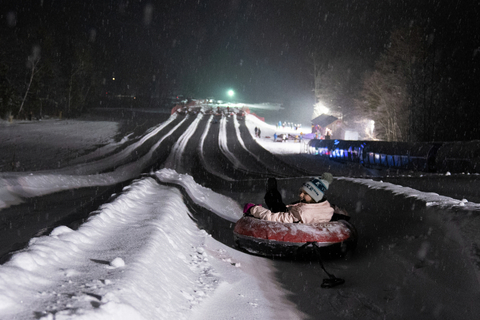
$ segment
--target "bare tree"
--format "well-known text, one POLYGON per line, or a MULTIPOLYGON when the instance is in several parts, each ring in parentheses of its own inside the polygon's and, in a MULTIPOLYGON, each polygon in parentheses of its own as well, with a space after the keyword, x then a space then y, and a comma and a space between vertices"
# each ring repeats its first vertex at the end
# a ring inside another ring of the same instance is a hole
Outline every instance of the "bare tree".
POLYGON ((84 40, 79 39, 72 43, 71 50, 72 54, 70 59, 65 64, 66 75, 67 79, 66 88, 66 109, 65 111, 67 116, 75 116, 81 113, 86 107, 87 102, 96 85, 98 84, 97 73, 95 69, 94 60, 91 46, 84 40))
POLYGON ((362 93, 363 103, 363 109, 367 114, 368 117, 374 120, 377 128, 377 136, 389 141, 402 141, 402 126, 404 126, 406 105, 404 87, 402 80, 385 72, 388 66, 384 60, 380 60, 376 66, 376 70, 369 76, 365 80, 362 93))
POLYGON ((421 106, 415 103, 419 94, 419 84, 422 80, 422 67, 425 56, 421 34, 418 28, 410 27, 408 28, 393 30, 388 48, 376 63, 374 71, 365 78, 358 106, 375 121, 378 136, 388 141, 416 141, 416 135, 412 130, 416 113, 421 106))
MULTIPOLYGON (((363 74, 365 66, 362 58, 352 56, 346 53, 340 55, 331 53, 324 49, 318 51, 312 55, 311 59, 314 72, 314 89, 316 101, 318 105, 322 104, 329 109, 328 113, 336 116, 345 120, 354 108, 354 98, 361 85, 361 75, 363 74)), ((325 111, 315 107, 313 117, 314 118, 325 111)))
POLYGON ((32 55, 28 56, 27 63, 27 68, 30 69, 30 76, 25 93, 25 94, 22 100, 18 113, 18 115, 20 115, 22 111, 31 86, 34 79, 34 77, 37 73, 39 69, 38 64, 40 60, 40 51, 41 51, 39 46, 34 46, 32 51, 32 55))
POLYGON ((323 100, 325 92, 322 80, 327 72, 329 67, 330 55, 325 49, 321 49, 312 53, 310 59, 311 64, 313 68, 314 87, 314 91, 316 102, 323 100))

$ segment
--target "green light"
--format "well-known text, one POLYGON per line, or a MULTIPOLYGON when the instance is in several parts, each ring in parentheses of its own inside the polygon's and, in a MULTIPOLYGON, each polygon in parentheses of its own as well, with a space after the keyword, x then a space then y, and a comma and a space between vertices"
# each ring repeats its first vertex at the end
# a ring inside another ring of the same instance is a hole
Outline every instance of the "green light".
POLYGON ((228 90, 227 94, 229 95, 227 96, 233 97, 235 93, 234 91, 230 89, 231 90, 228 90))

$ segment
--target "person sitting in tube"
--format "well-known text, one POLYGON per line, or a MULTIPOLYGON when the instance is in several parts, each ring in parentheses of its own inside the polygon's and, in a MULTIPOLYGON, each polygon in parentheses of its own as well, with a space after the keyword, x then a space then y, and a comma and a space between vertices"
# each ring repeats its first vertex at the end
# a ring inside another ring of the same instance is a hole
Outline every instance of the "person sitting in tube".
POLYGON ((333 181, 332 173, 323 173, 321 177, 314 177, 304 183, 299 191, 299 201, 288 205, 284 205, 280 194, 276 188, 276 181, 273 177, 269 179, 267 185, 267 192, 265 196, 266 203, 269 208, 251 203, 245 204, 243 213, 254 217, 265 220, 286 223, 301 223, 310 224, 321 223, 343 219, 348 221, 349 217, 346 211, 334 205, 330 204, 324 195, 333 181), (275 208, 280 208, 281 211, 276 212, 275 208))

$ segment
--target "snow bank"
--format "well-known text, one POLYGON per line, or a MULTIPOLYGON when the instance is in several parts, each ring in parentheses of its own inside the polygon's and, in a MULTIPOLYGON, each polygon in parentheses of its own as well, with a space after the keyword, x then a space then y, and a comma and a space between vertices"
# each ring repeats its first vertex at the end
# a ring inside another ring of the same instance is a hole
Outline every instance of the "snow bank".
POLYGON ((159 180, 165 183, 172 183, 180 185, 185 188, 185 189, 191 198, 196 200, 196 203, 208 209, 224 219, 235 222, 242 217, 243 207, 231 198, 222 195, 215 192, 196 183, 191 175, 186 175, 178 174, 176 171, 168 169, 163 169, 154 173, 159 180))
POLYGON ((480 211, 480 204, 469 202, 465 199, 460 200, 430 192, 423 192, 415 189, 381 181, 375 181, 371 179, 351 178, 343 177, 339 177, 334 179, 354 182, 367 186, 372 189, 380 189, 389 191, 397 195, 401 195, 418 199, 424 202, 426 206, 437 206, 443 208, 453 208, 468 211, 480 211))
POLYGON ((248 171, 248 167, 247 169, 241 162, 228 148, 227 142, 226 125, 227 121, 226 117, 222 117, 221 121, 220 119, 220 124, 218 141, 220 149, 227 159, 232 163, 234 168, 238 169, 239 168, 245 171, 248 171))
MULTIPOLYGON (((204 231, 199 230, 192 220, 178 189, 160 185, 153 178, 144 178, 125 188, 121 195, 112 202, 104 205, 76 231, 64 226, 56 228, 50 235, 32 239, 28 247, 14 255, 11 260, 0 267, 0 318, 30 318, 33 311, 38 319, 185 319, 207 314, 225 317, 269 319, 279 310, 293 319, 299 318, 284 297, 284 292, 275 286, 264 288, 251 276, 256 274, 259 279, 270 278, 271 269, 270 262, 231 249, 214 240, 204 231), (277 308, 259 308, 268 305, 273 296, 277 308), (201 312, 191 313, 197 308, 201 308, 201 312)), ((194 201, 233 220, 241 209, 233 200, 208 190, 195 183, 191 177, 179 174, 169 169, 163 169, 156 174, 159 179, 184 186, 194 201)))
POLYGON ((27 314, 32 307, 42 315, 55 314, 55 319, 76 315, 86 319, 156 319, 179 319, 186 318, 185 312, 205 298, 218 284, 219 280, 208 261, 203 245, 207 234, 198 229, 190 218, 178 189, 158 185, 151 177, 136 182, 112 203, 103 205, 98 213, 76 231, 63 227, 58 227, 48 236, 33 239, 27 249, 14 255, 10 261, 0 267, 0 315, 27 314), (45 309, 35 309, 41 305, 48 305, 45 309), (62 286, 51 286, 64 282, 62 286))
POLYGON ((200 121, 203 117, 203 113, 198 113, 197 117, 189 127, 185 131, 177 141, 173 147, 169 156, 165 162, 163 166, 169 168, 176 169, 178 164, 181 163, 181 159, 185 148, 189 140, 196 130, 200 121))
POLYGON ((166 122, 159 125, 149 132, 148 132, 136 142, 117 153, 101 160, 95 161, 81 165, 76 165, 58 170, 45 171, 26 173, 22 172, 18 173, 6 173, 0 175, 0 210, 9 206, 21 203, 23 198, 36 197, 61 191, 84 187, 101 186, 108 186, 138 177, 151 161, 154 152, 162 142, 181 126, 186 119, 184 119, 171 130, 163 136, 150 148, 149 152, 137 160, 117 167, 115 165, 122 164, 123 160, 155 135, 174 119, 177 115, 173 115, 166 122), (99 174, 97 173, 112 167, 116 167, 113 171, 99 174))

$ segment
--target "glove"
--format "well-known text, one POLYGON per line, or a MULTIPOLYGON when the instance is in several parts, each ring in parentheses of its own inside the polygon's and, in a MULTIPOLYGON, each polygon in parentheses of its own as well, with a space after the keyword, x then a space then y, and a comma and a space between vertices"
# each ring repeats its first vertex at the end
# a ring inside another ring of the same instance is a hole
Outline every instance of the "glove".
POLYGON ((254 216, 250 214, 250 209, 255 206, 259 206, 262 207, 262 205, 260 204, 247 203, 248 204, 245 204, 243 211, 244 215, 250 216, 254 216))
POLYGON ((244 207, 243 212, 245 214, 249 213, 249 211, 252 207, 256 206, 256 204, 250 203, 246 203, 244 207))

